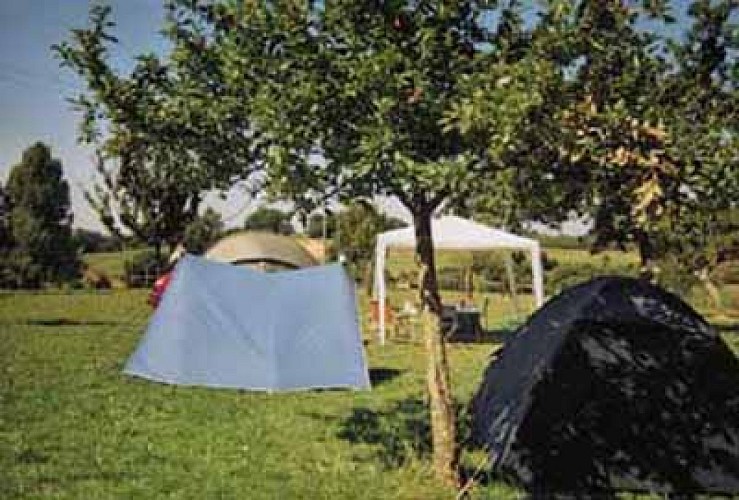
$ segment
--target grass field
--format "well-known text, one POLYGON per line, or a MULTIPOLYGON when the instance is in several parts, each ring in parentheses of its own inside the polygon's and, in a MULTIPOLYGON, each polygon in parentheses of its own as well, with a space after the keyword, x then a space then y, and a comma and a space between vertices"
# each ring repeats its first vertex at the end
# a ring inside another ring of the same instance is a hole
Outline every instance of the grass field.
MULTIPOLYGON (((125 377, 120 369, 138 341, 150 314, 145 290, 115 290, 104 292, 0 294, 0 498, 159 498, 451 498, 454 493, 435 482, 430 470, 427 418, 424 401, 425 359, 421 345, 395 342, 381 348, 374 343, 367 320, 368 299, 363 292, 359 297, 373 387, 372 392, 322 391, 272 395, 239 391, 173 387, 125 377)), ((450 345, 453 386, 462 413, 496 344, 450 345)), ((523 295, 515 306, 503 295, 489 293, 488 326, 494 328, 512 327, 532 308, 531 298, 523 295)), ((735 352, 739 354, 739 307, 702 311, 719 324, 735 352)), ((495 481, 474 488, 473 498, 515 498, 521 494, 514 488, 495 481)), ((462 460, 467 471, 475 467, 482 456, 479 451, 465 449, 462 460)), ((414 298, 416 290, 397 290, 389 298, 395 305, 414 298)), ((730 304, 739 305, 739 286, 725 289, 730 304)), ((115 272, 115 257, 95 256, 97 262, 115 272)), ((445 293, 446 302, 457 301, 460 293, 445 293)))
MULTIPOLYGON (((424 356, 419 345, 368 346, 374 389, 366 392, 326 391, 271 395, 236 391, 170 387, 122 376, 121 367, 135 345, 149 314, 142 291, 116 291, 105 294, 0 294, 0 304, 0 486, 0 498, 53 496, 67 498, 141 497, 146 498, 169 496, 181 498, 448 498, 451 492, 436 483, 429 470, 424 391, 424 356)), ((493 345, 454 346, 451 353, 456 396, 463 405, 469 398, 493 345)), ((513 490, 502 485, 490 485, 485 492, 511 497, 513 490)))

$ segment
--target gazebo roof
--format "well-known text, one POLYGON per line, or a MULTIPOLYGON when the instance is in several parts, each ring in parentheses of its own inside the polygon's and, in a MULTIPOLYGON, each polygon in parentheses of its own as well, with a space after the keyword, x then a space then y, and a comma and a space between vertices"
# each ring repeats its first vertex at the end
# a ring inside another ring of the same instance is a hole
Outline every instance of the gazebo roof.
MULTIPOLYGON (((479 250, 495 248, 522 249, 528 250, 539 247, 539 243, 535 240, 527 238, 496 229, 456 216, 444 216, 432 220, 432 236, 435 249, 479 250)), ((396 247, 415 247, 415 236, 413 227, 407 227, 382 233, 378 237, 378 244, 389 248, 396 247)))

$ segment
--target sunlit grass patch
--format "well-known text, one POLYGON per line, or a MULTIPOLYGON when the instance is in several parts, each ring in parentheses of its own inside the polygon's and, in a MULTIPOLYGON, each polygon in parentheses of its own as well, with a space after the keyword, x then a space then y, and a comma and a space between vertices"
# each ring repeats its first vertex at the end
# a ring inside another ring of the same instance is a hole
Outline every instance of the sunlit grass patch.
MULTIPOLYGON (((430 469, 425 409, 425 359, 422 344, 369 346, 367 350, 374 386, 372 391, 322 391, 276 394, 168 386, 122 375, 121 368, 139 339, 151 311, 144 301, 146 291, 120 291, 98 294, 3 294, 0 302, 0 497, 58 496, 64 498, 136 497, 331 498, 448 498, 451 492, 436 482, 430 469), (356 415, 369 415, 375 426, 375 436, 367 438, 372 429, 354 429, 356 415)), ((452 375, 458 401, 464 405, 478 382, 492 345, 464 345, 451 347, 452 375)))
MULTIPOLYGON (((421 341, 377 346, 367 316, 369 298, 361 292, 364 336, 373 385, 372 391, 321 391, 275 394, 169 386, 125 376, 120 371, 140 337, 152 310, 145 304, 146 290, 77 293, 60 294, 0 293, 0 498, 53 496, 63 498, 151 497, 310 498, 450 498, 454 493, 436 482, 431 471, 425 389, 426 359, 421 341)), ((497 343, 450 345, 452 387, 462 416, 497 343)), ((473 498, 515 498, 521 491, 481 475, 485 483, 472 489, 473 498)), ((488 320, 492 329, 515 328, 516 322, 505 323, 509 308, 506 297, 492 294, 488 320)), ((739 335, 733 309, 726 309, 721 333, 739 354, 739 335)), ((465 471, 475 471, 484 455, 466 448, 461 460, 465 471)), ((391 300, 414 300, 416 290, 399 290, 391 300)), ((457 292, 443 292, 450 303, 463 297, 457 292)), ((519 298, 530 309, 528 295, 519 298)))

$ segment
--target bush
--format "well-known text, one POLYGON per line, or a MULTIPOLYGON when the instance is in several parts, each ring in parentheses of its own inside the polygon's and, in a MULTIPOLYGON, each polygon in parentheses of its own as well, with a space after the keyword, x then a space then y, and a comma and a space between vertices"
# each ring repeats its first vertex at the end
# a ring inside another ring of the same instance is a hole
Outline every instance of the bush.
POLYGON ((202 254, 221 237, 224 226, 220 214, 211 208, 209 208, 202 214, 197 217, 185 228, 182 243, 187 252, 198 255, 202 254))
POLYGON ((307 221, 305 233, 310 238, 324 238, 324 218, 326 218, 325 236, 330 239, 334 237, 336 226, 336 216, 332 214, 327 215, 322 213, 314 213, 309 216, 307 221))
MULTIPOLYGON (((472 265, 473 272, 487 280, 503 280, 506 276, 505 254, 500 252, 473 252, 472 265)), ((511 255, 514 269, 517 276, 522 274, 531 272, 530 260, 525 253, 515 252, 511 255)))
POLYGON ((581 236, 553 235, 543 235, 537 234, 535 237, 543 247, 552 248, 578 250, 582 250, 589 249, 592 245, 593 237, 589 235, 581 236))
POLYGON ((0 253, 0 288, 19 289, 23 288, 28 289, 37 289, 42 287, 44 283, 44 268, 37 262, 28 255, 15 249, 0 253))
MULTIPOLYGON (((474 252, 472 265, 473 273, 481 278, 477 286, 480 291, 487 292, 509 292, 509 285, 506 268, 506 254, 499 252, 474 252)), ((529 255, 525 252, 512 252, 511 257, 517 288, 521 291, 530 289, 531 273, 531 261, 529 255)), ((551 261, 543 253, 542 258, 542 264, 545 270, 551 265, 551 261)))
POLYGON ((158 261, 153 251, 147 251, 138 254, 124 263, 124 279, 127 286, 131 288, 146 288, 151 287, 156 279, 166 268, 166 264, 163 259, 158 261))
POLYGON ((92 253, 111 252, 119 250, 121 246, 121 242, 118 238, 105 235, 95 231, 78 228, 73 231, 73 237, 76 247, 80 249, 83 253, 92 253))
POLYGON ((671 256, 660 259, 657 263, 657 270, 656 279, 659 286, 677 295, 686 300, 690 299, 691 292, 694 286, 699 284, 700 282, 695 272, 687 266, 683 261, 671 256))
POLYGON ((554 295, 571 286, 588 281, 599 276, 637 276, 639 271, 638 266, 633 263, 612 259, 607 256, 603 256, 599 262, 558 262, 545 277, 545 285, 547 294, 554 295))
POLYGON ((294 233, 294 229, 292 225, 290 214, 277 209, 266 207, 260 207, 246 218, 244 225, 244 229, 254 231, 263 231, 272 232, 278 234, 289 235, 294 233))
POLYGON ((444 267, 437 270, 437 281, 439 289, 448 290, 461 290, 463 283, 463 274, 464 270, 460 268, 450 267, 444 267))
POLYGON ((90 267, 86 267, 83 272, 82 279, 80 285, 89 288, 101 290, 104 289, 110 289, 112 286, 111 281, 105 273, 97 270, 90 267))

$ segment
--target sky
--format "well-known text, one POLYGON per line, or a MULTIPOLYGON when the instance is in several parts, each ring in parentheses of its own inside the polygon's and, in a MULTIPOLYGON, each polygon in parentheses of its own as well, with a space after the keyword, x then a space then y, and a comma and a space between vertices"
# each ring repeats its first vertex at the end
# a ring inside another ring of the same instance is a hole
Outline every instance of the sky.
MULTIPOLYGON (((0 0, 0 182, 5 183, 12 167, 20 162, 23 151, 38 140, 51 146, 53 156, 61 160, 71 191, 75 226, 99 230, 103 229, 96 215, 84 199, 83 192, 95 182, 95 165, 91 148, 77 144, 77 132, 80 116, 66 100, 77 95, 82 91, 81 83, 71 71, 60 66, 50 47, 70 37, 70 30, 86 26, 89 8, 94 2, 87 0, 0 0)), ((112 18, 117 25, 112 32, 120 39, 112 54, 114 64, 121 68, 132 68, 134 55, 149 51, 162 52, 166 44, 158 32, 161 27, 164 12, 162 0, 118 0, 109 2, 113 9, 112 18)), ((207 201, 221 212, 228 225, 239 224, 255 204, 237 189, 224 202, 213 196, 207 201)))
MULTIPOLYGON (((5 183, 11 168, 19 162, 23 151, 38 140, 52 147, 52 154, 61 160, 70 186, 76 226, 94 229, 102 229, 97 217, 84 199, 83 192, 95 182, 95 172, 92 150, 77 143, 77 129, 80 117, 66 100, 82 91, 80 82, 70 70, 61 68, 51 49, 52 45, 69 38, 70 30, 86 25, 91 0, 0 0, 0 182, 5 183)), ((134 55, 149 51, 164 52, 165 42, 158 33, 164 13, 162 0, 111 0, 112 18, 117 24, 113 31, 120 41, 112 52, 113 62, 120 68, 131 68, 134 55)), ((257 204, 236 188, 224 201, 212 196, 205 201, 221 212, 227 226, 238 225, 257 204)), ((381 207, 395 215, 407 218, 399 204, 381 200, 381 207)), ((688 0, 675 0, 676 12, 683 13, 688 0)))
MULTIPOLYGON (((97 218, 82 197, 84 188, 92 183, 94 171, 91 149, 79 145, 76 140, 79 117, 66 100, 80 93, 80 83, 72 72, 61 68, 50 47, 69 37, 70 30, 85 25, 90 4, 89 0, 0 0, 0 179, 5 182, 12 167, 20 162, 22 151, 37 141, 42 141, 51 147, 53 156, 61 160, 71 191, 75 225, 88 228, 101 228, 97 218)), ((121 49, 115 55, 117 64, 131 64, 131 55, 157 45, 157 31, 163 12, 157 0, 127 0, 114 3, 114 16, 119 25, 115 32, 121 37, 121 49)))

